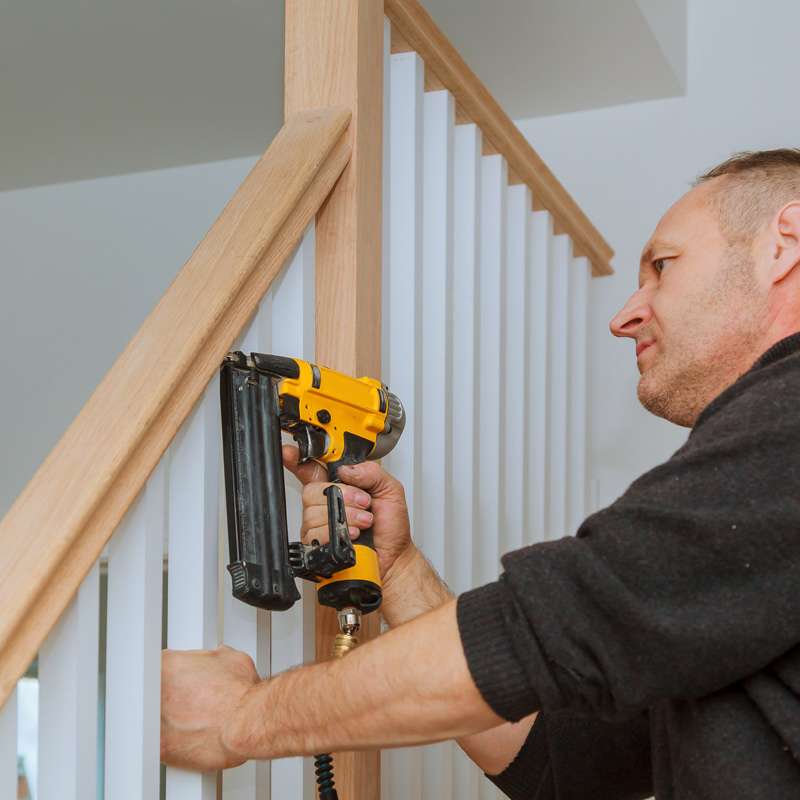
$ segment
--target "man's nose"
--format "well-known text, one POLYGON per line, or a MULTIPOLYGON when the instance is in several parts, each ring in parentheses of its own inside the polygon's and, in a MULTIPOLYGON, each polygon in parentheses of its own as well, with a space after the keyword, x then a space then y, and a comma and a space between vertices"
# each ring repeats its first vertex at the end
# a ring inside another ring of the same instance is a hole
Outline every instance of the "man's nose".
POLYGON ((610 322, 609 326, 612 334, 619 337, 625 337, 636 338, 638 331, 651 320, 653 315, 649 300, 645 293, 640 290, 632 295, 623 307, 610 322))

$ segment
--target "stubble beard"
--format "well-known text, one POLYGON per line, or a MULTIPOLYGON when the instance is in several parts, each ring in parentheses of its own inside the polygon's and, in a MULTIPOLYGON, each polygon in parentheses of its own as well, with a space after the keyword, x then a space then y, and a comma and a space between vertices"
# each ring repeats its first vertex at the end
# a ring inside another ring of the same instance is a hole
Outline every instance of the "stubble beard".
POLYGON ((708 370, 698 361, 686 360, 686 354, 683 350, 679 364, 669 358, 668 354, 656 354, 665 356, 651 365, 641 376, 637 389, 638 399, 646 410, 675 424, 685 427, 692 427, 703 409, 724 387, 719 385, 719 380, 712 380, 708 370))
POLYGON ((642 373, 637 390, 639 402, 651 413, 683 427, 692 427, 703 410, 710 402, 749 369, 760 354, 759 343, 763 337, 767 303, 757 290, 752 263, 748 255, 730 248, 716 289, 695 298, 689 305, 698 312, 686 314, 687 319, 672 325, 675 334, 673 338, 657 340, 653 361, 642 373))

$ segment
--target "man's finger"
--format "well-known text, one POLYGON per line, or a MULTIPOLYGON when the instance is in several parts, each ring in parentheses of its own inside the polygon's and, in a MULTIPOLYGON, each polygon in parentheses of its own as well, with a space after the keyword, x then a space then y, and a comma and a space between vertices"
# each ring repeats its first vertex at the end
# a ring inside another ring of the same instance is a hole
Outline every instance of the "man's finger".
MULTIPOLYGON (((324 492, 327 487, 331 485, 330 483, 316 482, 312 482, 304 485, 302 492, 303 503, 305 507, 316 506, 327 507, 328 499, 324 492)), ((371 503, 371 499, 370 495, 355 487, 344 484, 337 484, 341 490, 344 502, 347 507, 353 506, 368 509, 371 503)))
POLYGON ((378 464, 374 462, 365 462, 358 464, 339 467, 338 473, 340 478, 347 483, 364 490, 374 497, 380 498, 395 495, 399 492, 403 492, 403 486, 378 464))
MULTIPOLYGON (((322 527, 327 528, 327 509, 321 506, 311 506, 304 509, 301 531, 306 531, 322 527)), ((350 507, 346 507, 345 511, 348 525, 358 528, 367 528, 371 527, 374 521, 372 513, 361 509, 350 507)))
POLYGON ((300 457, 298 448, 291 445, 283 445, 282 449, 283 461, 285 467, 290 471, 304 484, 323 481, 327 480, 327 473, 324 467, 316 461, 309 461, 301 464, 299 461, 300 457))
MULTIPOLYGON (((310 545, 315 540, 322 544, 329 542, 329 532, 327 526, 323 526, 310 529, 302 533, 301 540, 304 544, 310 545)), ((348 528, 351 540, 357 540, 361 532, 359 528, 351 526, 348 528)))

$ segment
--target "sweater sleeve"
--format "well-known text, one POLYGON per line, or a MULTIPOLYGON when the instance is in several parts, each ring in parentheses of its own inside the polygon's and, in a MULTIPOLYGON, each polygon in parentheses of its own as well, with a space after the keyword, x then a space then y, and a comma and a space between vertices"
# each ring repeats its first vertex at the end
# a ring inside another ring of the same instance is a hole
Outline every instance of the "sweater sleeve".
POLYGON ((526 741, 513 762, 498 776, 486 776, 512 800, 583 800, 590 797, 594 800, 641 800, 653 795, 649 724, 646 713, 636 715, 628 720, 610 723, 591 717, 565 712, 538 715, 526 741))
POLYGON ((612 720, 644 710, 660 699, 691 698, 709 694, 758 671, 800 641, 800 437, 800 423, 794 407, 800 386, 777 387, 751 381, 759 390, 754 397, 747 385, 706 412, 686 443, 670 460, 640 478, 611 506, 587 518, 576 536, 534 545, 505 555, 501 579, 460 596, 457 609, 460 635, 471 674, 487 703, 504 719, 517 720, 537 709, 549 712, 566 709, 612 720))

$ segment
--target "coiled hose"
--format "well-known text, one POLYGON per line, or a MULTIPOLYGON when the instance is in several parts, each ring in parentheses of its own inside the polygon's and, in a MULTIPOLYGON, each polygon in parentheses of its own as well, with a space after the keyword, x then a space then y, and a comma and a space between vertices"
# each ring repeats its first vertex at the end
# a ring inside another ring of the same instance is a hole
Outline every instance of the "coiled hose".
POLYGON ((316 755, 314 763, 317 783, 319 800, 338 800, 338 796, 334 786, 333 755, 325 753, 316 755))

